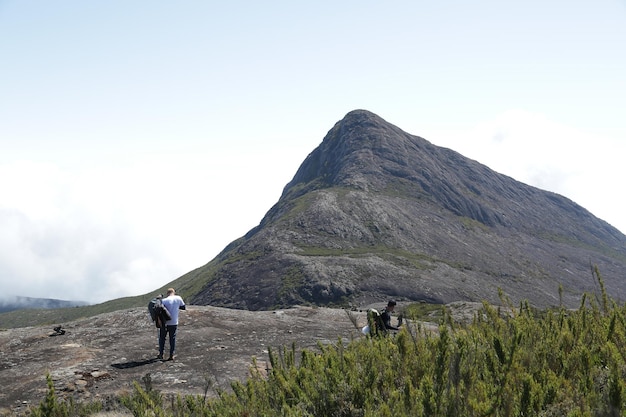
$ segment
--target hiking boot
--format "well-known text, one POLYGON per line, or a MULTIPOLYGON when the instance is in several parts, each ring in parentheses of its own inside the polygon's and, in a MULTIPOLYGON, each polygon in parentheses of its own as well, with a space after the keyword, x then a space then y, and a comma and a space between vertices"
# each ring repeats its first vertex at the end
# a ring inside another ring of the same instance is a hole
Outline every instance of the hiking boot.
POLYGON ((162 360, 163 358, 163 354, 159 354, 157 357, 157 359, 162 360))
POLYGON ((170 355, 168 359, 168 361, 173 361, 175 360, 175 356, 174 355, 170 355))

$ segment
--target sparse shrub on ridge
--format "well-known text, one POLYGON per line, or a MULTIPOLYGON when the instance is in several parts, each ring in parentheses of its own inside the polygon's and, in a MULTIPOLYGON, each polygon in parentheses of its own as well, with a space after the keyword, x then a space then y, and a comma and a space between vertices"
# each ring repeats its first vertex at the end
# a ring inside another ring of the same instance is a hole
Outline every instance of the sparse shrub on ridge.
POLYGON ((73 417, 88 416, 100 411, 103 408, 100 402, 94 402, 86 404, 76 402, 70 397, 67 399, 59 399, 55 392, 54 384, 51 376, 48 372, 46 376, 47 390, 45 398, 38 407, 31 409, 31 417, 73 417))

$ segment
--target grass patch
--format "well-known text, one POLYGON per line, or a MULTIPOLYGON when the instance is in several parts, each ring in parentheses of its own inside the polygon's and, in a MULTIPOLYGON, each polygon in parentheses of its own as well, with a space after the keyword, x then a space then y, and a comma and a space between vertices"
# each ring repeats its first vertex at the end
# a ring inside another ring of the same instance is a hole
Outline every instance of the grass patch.
POLYGON ((478 229, 482 232, 489 232, 489 227, 481 222, 477 220, 464 216, 459 217, 459 218, 462 225, 465 229, 474 231, 474 230, 478 229))
POLYGON ((403 249, 391 248, 384 246, 368 246, 349 248, 334 248, 307 246, 299 245, 297 254, 302 256, 339 257, 362 258, 372 256, 376 256, 398 265, 405 266, 410 266, 417 269, 421 269, 425 270, 433 268, 433 264, 440 261, 426 255, 412 252, 403 249))
POLYGON ((421 303, 413 303, 403 307, 402 312, 403 316, 414 321, 422 321, 434 323, 437 323, 441 321, 444 315, 444 306, 440 304, 421 303))
POLYGON ((281 277, 280 287, 278 291, 278 297, 281 298, 289 293, 293 291, 302 285, 304 278, 304 273, 299 265, 294 265, 289 267, 281 277))

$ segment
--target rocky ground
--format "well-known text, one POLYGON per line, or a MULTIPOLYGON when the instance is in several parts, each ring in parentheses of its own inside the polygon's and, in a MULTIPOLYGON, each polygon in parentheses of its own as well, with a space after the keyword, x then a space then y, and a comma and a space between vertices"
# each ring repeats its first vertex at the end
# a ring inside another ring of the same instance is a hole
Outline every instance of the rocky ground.
POLYGON ((358 311, 312 307, 299 307, 275 311, 245 311, 206 306, 188 306, 187 311, 181 312, 175 361, 157 361, 157 330, 151 322, 145 307, 119 311, 68 323, 62 323, 65 334, 52 330, 57 326, 20 328, 0 331, 0 380, 4 382, 0 394, 0 415, 21 415, 31 405, 38 405, 47 393, 46 372, 51 374, 58 396, 72 396, 79 400, 99 399, 104 400, 121 393, 130 392, 135 381, 145 387, 145 377, 149 374, 153 387, 166 395, 187 394, 215 395, 215 387, 229 389, 232 380, 243 380, 249 375, 253 357, 257 358, 258 367, 263 371, 268 367, 268 348, 290 347, 294 342, 297 349, 308 348, 316 349, 318 343, 327 344, 363 337, 359 329, 366 324, 365 308, 358 311))

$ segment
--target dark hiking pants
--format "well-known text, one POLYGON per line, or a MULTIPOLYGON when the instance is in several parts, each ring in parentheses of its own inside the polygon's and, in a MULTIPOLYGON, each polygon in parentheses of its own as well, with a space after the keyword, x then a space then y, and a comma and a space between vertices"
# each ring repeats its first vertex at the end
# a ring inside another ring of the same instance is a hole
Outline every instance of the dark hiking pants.
POLYGON ((177 325, 168 325, 160 328, 159 337, 159 354, 163 356, 165 345, 166 335, 169 334, 170 356, 173 356, 175 351, 176 335, 177 329, 177 325))

